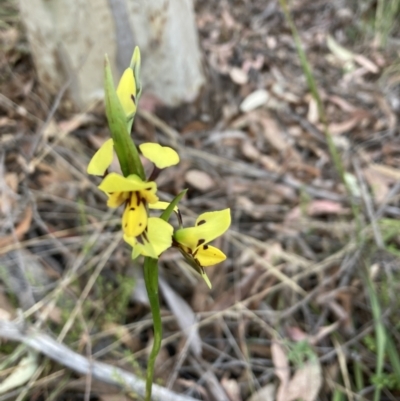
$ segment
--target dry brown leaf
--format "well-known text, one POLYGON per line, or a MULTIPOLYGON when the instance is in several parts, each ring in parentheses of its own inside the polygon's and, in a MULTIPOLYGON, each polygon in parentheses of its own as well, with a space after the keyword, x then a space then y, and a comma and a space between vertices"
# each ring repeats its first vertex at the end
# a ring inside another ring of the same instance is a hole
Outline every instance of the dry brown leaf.
POLYGON ((360 117, 361 116, 357 115, 346 121, 338 123, 333 123, 329 124, 329 132, 334 135, 339 135, 349 131, 355 127, 360 121, 360 117))
POLYGON ((300 328, 296 326, 291 326, 293 327, 287 327, 286 331, 287 331, 289 338, 293 341, 297 342, 306 340, 308 337, 308 335, 300 328))
MULTIPOLYGON (((15 229, 15 234, 18 240, 21 240, 30 227, 32 218, 32 210, 31 206, 28 206, 25 211, 23 218, 15 229)), ((13 234, 8 235, 3 237, 0 237, 0 254, 2 253, 1 248, 3 248, 15 242, 15 238, 13 234)))
POLYGON ((240 388, 238 383, 237 380, 231 379, 229 379, 225 377, 224 376, 221 380, 221 384, 226 393, 231 401, 240 401, 242 400, 241 395, 240 388))
POLYGON ((379 69, 377 65, 370 60, 364 56, 360 54, 355 54, 353 58, 358 64, 366 69, 370 72, 376 74, 379 72, 379 69))
POLYGON ((242 142, 242 144, 241 149, 244 156, 249 159, 253 161, 257 161, 260 157, 260 153, 259 151, 250 141, 246 140, 242 142))
POLYGON ((286 352, 282 345, 276 341, 274 341, 271 346, 271 350, 272 358, 275 369, 274 371, 276 376, 280 379, 280 385, 278 389, 277 396, 277 401, 288 401, 285 397, 287 387, 289 383, 290 373, 290 369, 288 360, 286 354, 286 352))
POLYGON ((274 119, 267 117, 260 117, 259 121, 260 121, 263 127, 263 135, 274 148, 281 152, 285 151, 289 146, 288 142, 287 142, 282 133, 282 131, 274 119))
POLYGON ((392 178, 396 180, 400 180, 400 170, 398 169, 393 168, 389 166, 378 164, 372 163, 369 167, 387 177, 388 177, 392 178))
POLYGON ((197 170, 190 170, 186 172, 185 177, 185 181, 192 186, 197 189, 203 192, 209 191, 210 190, 215 187, 215 183, 214 181, 210 176, 210 175, 203 171, 197 170))
MULTIPOLYGON (((306 208, 306 212, 307 216, 331 215, 345 214, 347 210, 343 208, 342 204, 337 202, 326 200, 314 200, 308 204, 306 208)), ((287 214, 286 218, 286 222, 300 219, 304 213, 304 209, 300 206, 296 206, 287 214)))
POLYGON ((310 123, 315 124, 317 124, 319 121, 319 116, 318 105, 316 101, 313 97, 310 97, 309 103, 309 107, 307 115, 307 119, 310 123))
POLYGON ((0 210, 3 215, 8 215, 11 211, 15 205, 18 196, 17 195, 18 184, 19 182, 17 173, 5 173, 4 180, 1 184, 0 197, 0 210))
POLYGON ((261 155, 259 161, 264 168, 270 171, 280 173, 282 168, 278 164, 275 160, 275 159, 269 156, 265 155, 261 155))
POLYGON ((247 401, 275 401, 275 397, 276 387, 274 384, 269 384, 259 390, 255 393, 249 398, 248 397, 247 401))
POLYGON ((297 370, 290 381, 286 391, 285 398, 277 398, 277 401, 294 401, 300 399, 304 401, 314 401, 316 400, 322 384, 322 374, 321 367, 318 360, 317 359, 306 362, 302 367, 297 370))
POLYGON ((338 96, 337 96, 333 95, 335 96, 330 96, 329 95, 328 100, 335 104, 339 107, 344 111, 350 113, 354 112, 358 109, 357 108, 344 99, 338 96))
POLYGON ((388 194, 390 190, 391 185, 395 180, 382 174, 378 171, 375 170, 370 167, 366 167, 368 168, 363 169, 363 174, 373 193, 375 201, 379 204, 385 199, 388 194))
POLYGON ((243 85, 247 83, 248 81, 248 77, 247 73, 240 68, 236 67, 232 67, 229 72, 229 75, 233 82, 239 85, 243 85))
POLYGON ((251 93, 244 99, 240 105, 240 109, 243 113, 252 111, 261 106, 265 105, 268 101, 270 97, 269 93, 264 89, 259 89, 251 93))

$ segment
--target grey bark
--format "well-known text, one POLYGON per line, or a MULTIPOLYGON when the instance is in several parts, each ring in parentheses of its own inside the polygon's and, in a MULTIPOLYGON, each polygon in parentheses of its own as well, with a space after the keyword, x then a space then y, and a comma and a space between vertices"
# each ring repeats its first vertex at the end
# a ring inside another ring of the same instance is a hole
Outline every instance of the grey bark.
POLYGON ((69 96, 75 106, 81 110, 103 96, 103 71, 104 53, 108 54, 116 80, 128 65, 135 45, 139 45, 142 53, 142 75, 144 90, 150 92, 168 105, 175 105, 195 98, 204 82, 192 0, 19 0, 22 20, 26 27, 27 34, 40 82, 51 94, 56 95, 65 83, 70 80, 69 96))

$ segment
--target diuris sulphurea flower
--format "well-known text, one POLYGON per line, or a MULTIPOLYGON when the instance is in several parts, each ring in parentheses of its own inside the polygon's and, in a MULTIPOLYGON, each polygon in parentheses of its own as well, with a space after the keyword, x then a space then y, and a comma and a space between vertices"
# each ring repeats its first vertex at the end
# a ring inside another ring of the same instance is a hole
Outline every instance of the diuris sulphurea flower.
POLYGON ((201 214, 197 219, 194 227, 182 228, 175 231, 173 238, 173 245, 179 248, 186 260, 203 278, 209 287, 212 287, 205 272, 204 267, 215 265, 225 260, 226 256, 222 251, 208 244, 224 233, 229 227, 231 222, 230 209, 225 209, 220 211, 208 212, 201 214))
MULTIPOLYGON (((122 227, 125 241, 133 247, 132 257, 135 258, 140 255, 156 258, 164 251, 171 246, 173 229, 170 224, 159 218, 148 216, 148 206, 158 207, 157 184, 153 181, 144 181, 137 175, 133 174, 126 177, 116 173, 108 173, 98 187, 108 196, 107 205, 112 208, 125 204, 122 220, 122 227)), ((173 149, 154 143, 146 143, 139 146, 143 156, 152 161, 159 170, 179 163, 179 156, 173 149)), ((113 142, 110 138, 101 147, 93 157, 88 166, 88 174, 104 175, 113 160, 113 142)))

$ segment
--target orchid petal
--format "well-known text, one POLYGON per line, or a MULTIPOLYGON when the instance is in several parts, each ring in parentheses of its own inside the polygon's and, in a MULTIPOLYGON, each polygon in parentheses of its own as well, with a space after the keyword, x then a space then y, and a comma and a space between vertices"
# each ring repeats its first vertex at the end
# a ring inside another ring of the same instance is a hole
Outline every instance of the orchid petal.
POLYGON ((147 226, 148 218, 146 206, 138 192, 132 192, 130 199, 125 208, 122 218, 122 226, 124 234, 128 237, 136 237, 143 233, 147 226))
POLYGON ((148 220, 147 235, 149 242, 152 244, 155 251, 158 256, 167 249, 171 247, 172 241, 173 227, 167 222, 159 218, 155 217, 150 217, 148 220))
POLYGON ((214 265, 220 263, 226 259, 226 255, 222 251, 215 247, 208 245, 201 245, 197 250, 194 258, 199 265, 203 267, 213 266, 214 265))
POLYGON ((157 168, 162 169, 175 165, 179 163, 179 156, 176 151, 169 147, 164 147, 156 143, 145 143, 138 146, 144 157, 145 157, 153 163, 154 163, 157 168))
POLYGON ((208 243, 220 236, 229 228, 231 222, 230 209, 223 209, 225 210, 204 213, 199 216, 194 227, 185 228, 179 229, 175 232, 174 237, 177 242, 189 248, 193 251, 199 247, 208 243))
POLYGON ((148 182, 142 181, 139 177, 135 175, 131 175, 127 177, 123 177, 122 175, 115 173, 109 173, 104 179, 99 186, 102 191, 107 193, 120 192, 125 192, 146 191, 155 193, 157 188, 155 182, 148 182))
POLYGON ((136 112, 136 83, 133 70, 131 68, 127 68, 124 72, 119 82, 116 92, 122 107, 126 115, 126 116, 130 116, 136 112))
POLYGON ((87 168, 87 174, 102 176, 110 165, 111 165, 113 157, 113 140, 108 138, 97 151, 91 159, 87 168))
POLYGON ((128 192, 116 192, 109 194, 110 193, 107 194, 108 196, 107 206, 111 208, 116 208, 123 204, 130 196, 130 193, 128 192))
MULTIPOLYGON (((170 204, 170 202, 159 201, 149 205, 149 208, 152 209, 159 210, 163 210, 167 209, 167 208, 170 204)), ((178 208, 179 207, 175 206, 174 210, 177 214, 178 212, 178 208)))
POLYGON ((156 258, 163 252, 171 246, 172 242, 172 238, 173 228, 170 224, 159 218, 153 217, 149 217, 147 228, 142 234, 136 238, 129 237, 124 234, 124 240, 133 247, 132 258, 135 258, 140 255, 156 258))

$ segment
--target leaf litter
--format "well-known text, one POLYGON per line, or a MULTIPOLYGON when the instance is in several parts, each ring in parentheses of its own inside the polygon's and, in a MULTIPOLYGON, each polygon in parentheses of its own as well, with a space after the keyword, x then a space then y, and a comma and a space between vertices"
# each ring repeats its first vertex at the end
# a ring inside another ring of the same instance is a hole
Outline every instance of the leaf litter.
MULTIPOLYGON (((398 318, 400 280, 399 259, 400 205, 399 201, 400 151, 398 124, 400 99, 398 53, 389 40, 387 48, 376 47, 364 25, 376 11, 375 2, 359 8, 354 2, 296 1, 289 5, 315 77, 328 118, 328 126, 341 157, 354 198, 351 202, 332 162, 317 105, 310 94, 294 47, 294 42, 278 2, 208 1, 194 3, 208 81, 197 101, 171 110, 149 99, 137 116, 133 133, 139 142, 155 140, 178 149, 183 162, 160 179, 160 191, 176 193, 186 185, 190 189, 181 210, 186 223, 207 209, 233 209, 232 231, 218 244, 229 257, 223 265, 207 270, 214 287, 209 292, 174 251, 162 256, 161 292, 164 339, 157 370, 160 384, 188 399, 244 401, 346 398, 347 392, 370 400, 379 384, 388 400, 400 396, 398 353, 386 351, 383 374, 376 378, 378 337, 365 277, 370 276, 380 304, 388 343, 400 349, 398 318)), ((0 321, 7 322, 25 312, 21 329, 35 325, 45 345, 47 333, 66 333, 63 343, 86 359, 119 367, 142 378, 152 337, 152 325, 140 278, 131 272, 139 267, 131 262, 128 249, 120 245, 109 248, 118 228, 118 212, 106 215, 103 196, 84 172, 89 158, 107 137, 103 106, 98 104, 84 114, 73 113, 63 98, 55 114, 50 116, 51 100, 35 79, 33 64, 15 7, 10 6, 0 29, 0 132, 0 271, 13 279, 0 276, 0 321), (98 277, 84 299, 79 296, 96 273, 98 277)), ((90 392, 91 400, 138 399, 128 391, 118 390, 97 376, 91 385, 81 370, 63 375, 67 386, 58 389, 52 377, 61 366, 48 358, 27 360, 33 351, 15 361, 2 383, 10 398, 23 391, 38 400, 51 393, 56 400, 75 400, 90 392), (36 369, 46 367, 28 390, 23 387, 36 369), (82 385, 72 386, 77 377, 83 378, 82 385)), ((9 359, 17 349, 15 342, 0 338, 0 364, 9 359)))

